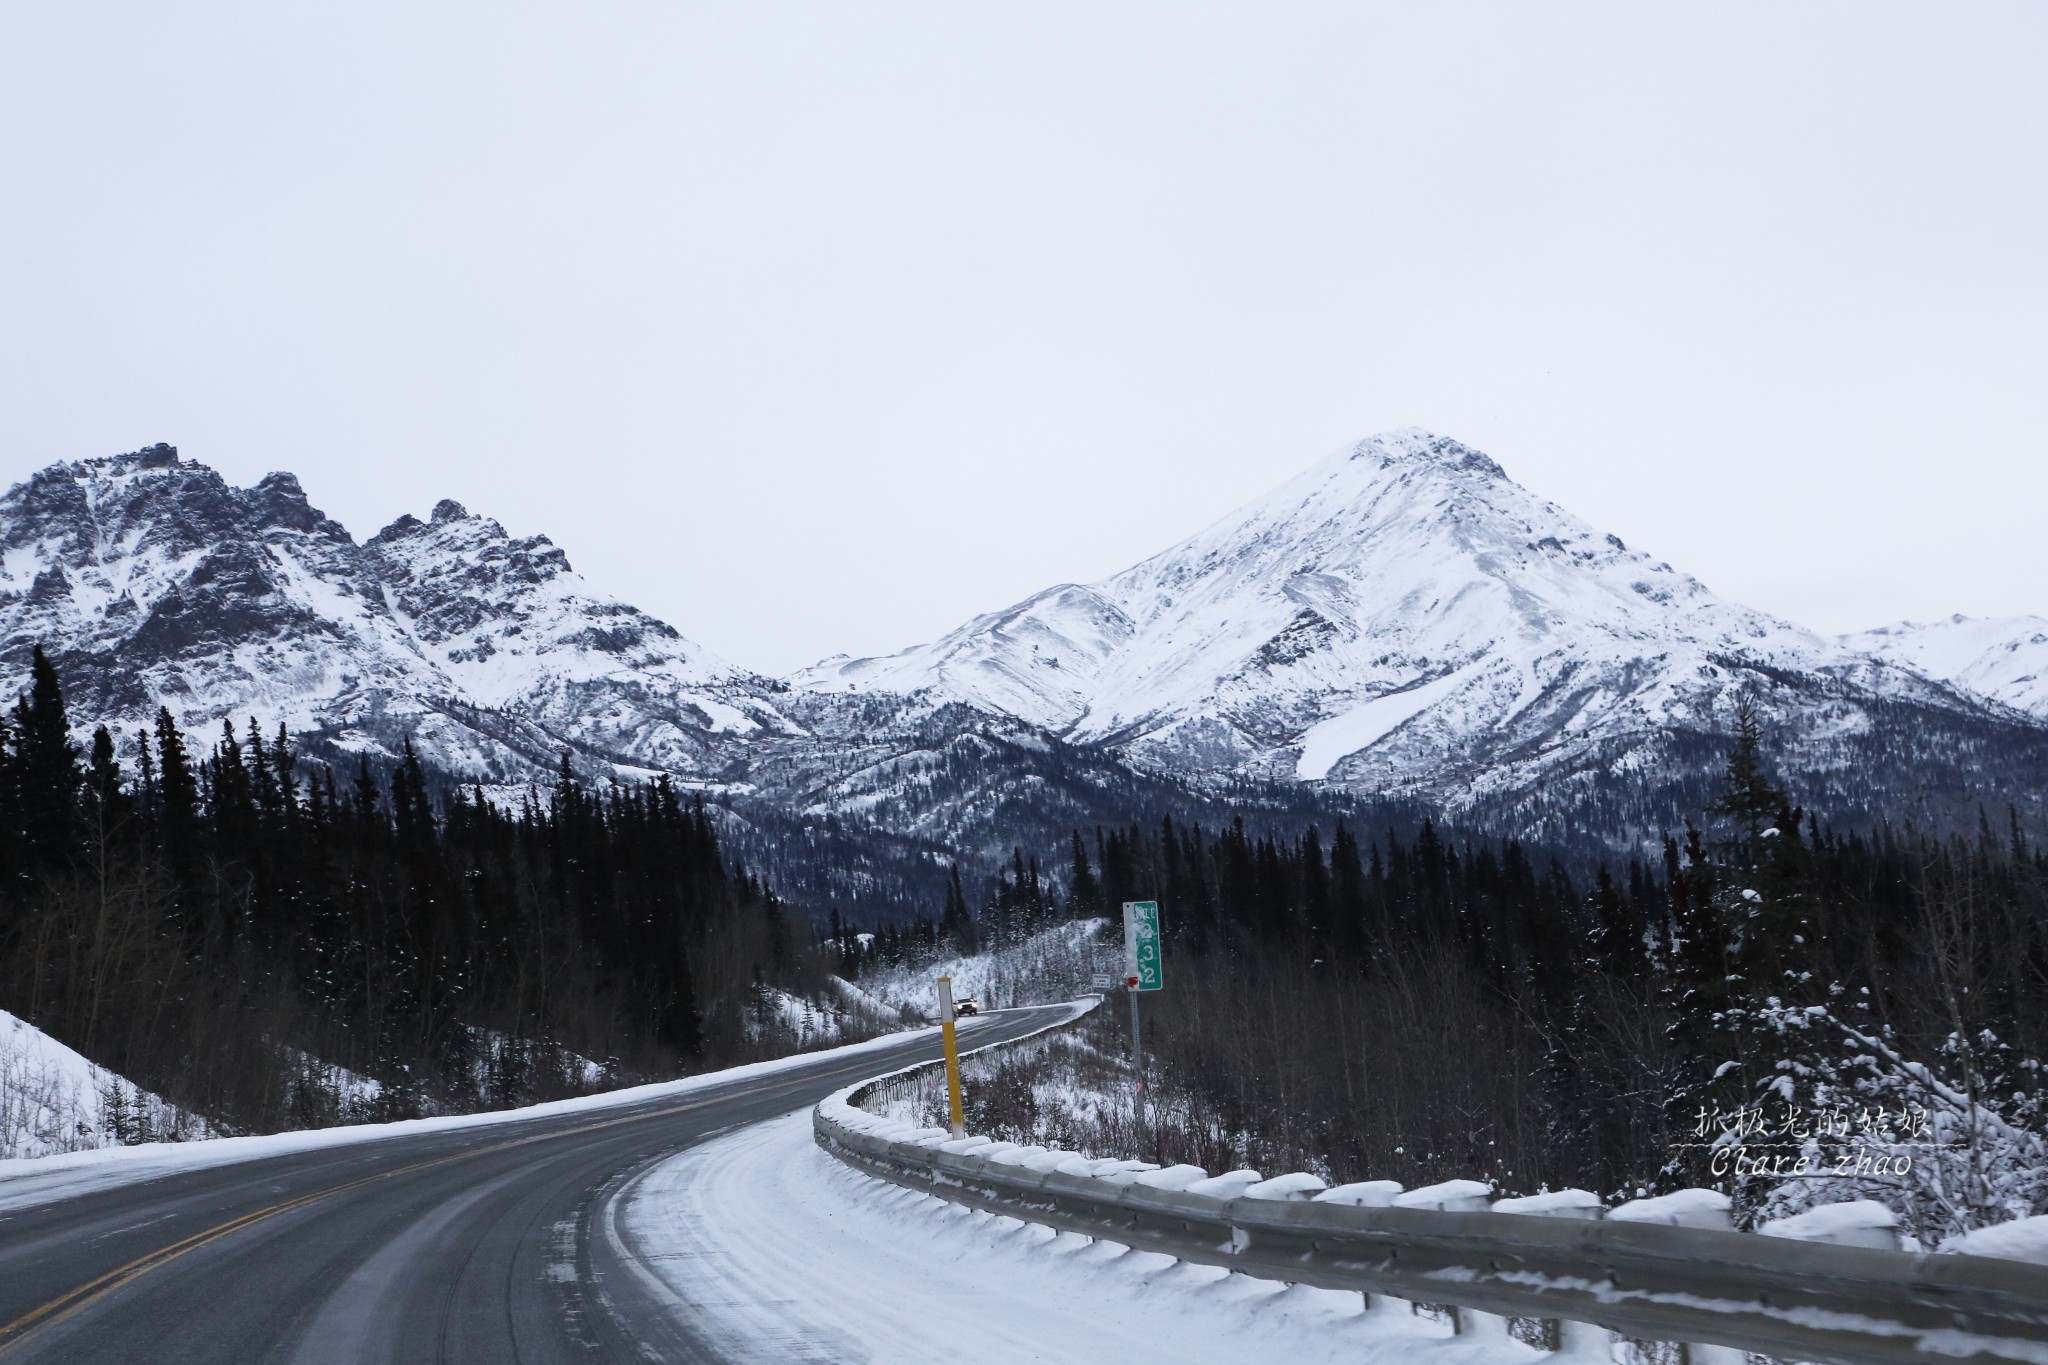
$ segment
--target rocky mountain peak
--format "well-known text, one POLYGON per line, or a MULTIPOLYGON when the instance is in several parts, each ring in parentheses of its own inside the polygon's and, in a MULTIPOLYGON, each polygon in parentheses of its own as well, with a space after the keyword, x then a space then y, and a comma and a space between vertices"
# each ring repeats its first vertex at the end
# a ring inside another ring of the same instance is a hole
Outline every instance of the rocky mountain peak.
POLYGON ((410 513, 404 513, 379 530, 366 544, 376 546, 392 544, 402 540, 426 528, 426 524, 410 513))
POLYGON ((246 500, 259 526, 316 534, 345 541, 351 540, 346 530, 311 504, 297 477, 290 472, 276 471, 265 476, 246 496, 246 500))
POLYGON ((1351 449, 1351 460, 1376 460, 1383 466, 1398 463, 1424 462, 1447 469, 1506 479, 1506 471, 1491 457, 1456 440, 1419 428, 1411 427, 1367 437, 1351 449))
POLYGON ((429 764, 464 782, 545 782, 568 748, 586 773, 664 771, 725 790, 937 828, 1012 780, 1003 752, 1060 753, 1210 790, 1218 779, 1301 780, 1359 793, 1414 794, 1456 809, 1572 809, 1558 794, 1605 786, 1636 820, 1694 808, 1642 793, 1717 750, 1736 696, 1760 689, 1820 780, 1843 772, 1904 788, 1898 740, 1935 733, 1948 754, 2048 743, 2013 707, 2047 715, 2048 622, 1955 622, 1883 633, 1852 649, 1720 598, 1513 482, 1489 456, 1446 436, 1411 428, 1358 441, 1145 562, 1092 584, 1059 584, 889 659, 830 659, 785 685, 727 665, 647 613, 586 583, 546 536, 521 536, 447 498, 357 544, 283 471, 242 490, 167 446, 44 468, 0 497, 0 696, 22 679, 31 645, 48 646, 80 716, 130 734, 166 703, 189 729, 250 715, 287 722, 316 756, 389 760, 409 740, 429 764), (995 766, 945 798, 914 773, 958 742, 995 766), (1955 659, 1948 675, 1998 704, 1931 681, 1935 654, 1955 659))
POLYGON ((136 450, 103 457, 93 457, 49 466, 50 470, 67 468, 82 471, 91 471, 106 475, 116 475, 144 470, 173 468, 180 463, 177 447, 165 442, 158 442, 136 450))
POLYGON ((767 698, 777 685, 722 664, 663 622, 585 586, 546 536, 516 537, 450 498, 435 504, 429 522, 404 514, 362 545, 312 504, 298 478, 280 470, 243 490, 163 444, 121 455, 51 465, 0 496, 0 686, 18 680, 33 645, 46 644, 64 676, 78 713, 130 732, 164 702, 190 727, 256 713, 350 752, 395 753, 404 736, 444 772, 486 780, 551 772, 565 743, 600 765, 626 754, 686 774, 734 735, 788 727, 767 698))
POLYGON ((1762 677, 1823 676, 1854 668, 1855 655, 1809 632, 1729 602, 1516 484, 1489 456, 1438 433, 1409 429, 1376 435, 1344 449, 1180 543, 1094 586, 1048 590, 886 660, 833 660, 798 677, 823 693, 876 689, 1020 717, 1079 742, 1113 746, 1149 765, 1439 793, 1475 774, 1652 741, 1675 726, 1718 724, 1741 670, 1754 664, 1762 677))

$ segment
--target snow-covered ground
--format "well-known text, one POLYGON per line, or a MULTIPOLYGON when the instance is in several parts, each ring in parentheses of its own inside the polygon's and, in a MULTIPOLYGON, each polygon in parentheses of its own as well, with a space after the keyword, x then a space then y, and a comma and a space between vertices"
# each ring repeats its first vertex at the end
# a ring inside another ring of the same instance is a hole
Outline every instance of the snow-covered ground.
POLYGON ((384 1087, 380 1081, 296 1048, 286 1046, 280 1049, 295 1084, 330 1099, 337 1113, 347 1122, 350 1116, 369 1112, 384 1094, 384 1087))
MULTIPOLYGON (((963 1059, 961 1070, 969 1128, 996 1140, 1056 1147, 1098 1158, 1125 1156, 1136 1144, 1128 1057, 1106 1054, 1099 1045, 1101 1020, 963 1059)), ((893 1078, 862 1101, 865 1111, 916 1127, 943 1126, 948 1104, 943 1073, 933 1069, 893 1078)), ((1164 1134, 1180 1156, 1211 1150, 1228 1139, 1220 1136, 1204 1148, 1183 1140, 1194 1124, 1187 1095, 1156 1083, 1148 1095, 1149 1126, 1158 1141, 1164 1134)))
POLYGON ((976 1212, 854 1172, 816 1148, 808 1112, 745 1129, 678 1155, 639 1178, 611 1235, 621 1242, 630 1265, 733 1358, 840 1362, 971 1361, 978 1365, 1097 1359, 1244 1364, 1251 1361, 1506 1365, 1537 1354, 1519 1342, 1452 1338, 1448 1326, 1396 1304, 1366 1313, 1360 1296, 1260 1280, 976 1212))
MULTIPOLYGON (((405 1135, 594 1111, 667 1098, 813 1064, 827 1053, 812 1052, 680 1079, 503 1111, 297 1131, 278 1134, 175 1142, 160 1142, 0 1160, 0 1211, 45 1203, 101 1188, 155 1178, 172 1172, 405 1135)), ((936 1033, 930 1028, 893 1034, 831 1050, 830 1055, 851 1057, 936 1033)), ((962 1040, 971 1045, 975 1031, 995 1020, 968 1020, 962 1024, 962 1040)), ((1092 999, 1075 1003, 1076 1015, 1095 1005, 1092 999)))
POLYGON ((6 1011, 0 1011, 0 1171, 15 1158, 31 1158, 93 1150, 138 1141, 207 1137, 210 1131, 204 1122, 116 1074, 99 1067, 79 1053, 6 1011))
POLYGON ((751 1042, 771 1037, 791 1040, 800 1049, 813 1049, 894 1030, 923 1016, 904 1017, 899 1010, 872 997, 840 978, 832 977, 829 984, 837 999, 814 1000, 771 987, 759 987, 754 1008, 743 1023, 751 1042))
POLYGON ((936 979, 950 976, 955 996, 976 998, 983 1008, 1004 1008, 1029 1001, 1068 998, 1088 989, 1093 972, 1119 970, 1122 941, 1103 938, 1108 922, 1100 918, 1059 923, 1018 943, 971 956, 950 955, 916 965, 865 972, 853 986, 890 1011, 907 1007, 928 1018, 937 1014, 936 979))
MULTIPOLYGON (((20 1018, 0 1010, 0 1174, 8 1161, 128 1146, 211 1139, 220 1135, 207 1121, 99 1065, 20 1018)), ((349 1125, 373 1113, 383 1090, 381 1082, 287 1045, 277 1047, 287 1083, 304 1101, 290 1106, 294 1112, 324 1114, 326 1123, 349 1125)), ((476 1083, 487 1092, 494 1076, 509 1067, 547 1067, 571 1087, 596 1088, 607 1083, 606 1067, 563 1049, 538 1049, 495 1030, 473 1029, 476 1083)))

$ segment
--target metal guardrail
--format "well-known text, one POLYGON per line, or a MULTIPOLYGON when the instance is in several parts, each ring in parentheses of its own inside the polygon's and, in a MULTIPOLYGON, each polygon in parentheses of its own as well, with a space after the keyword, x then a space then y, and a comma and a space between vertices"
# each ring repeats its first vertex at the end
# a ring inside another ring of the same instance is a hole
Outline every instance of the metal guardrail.
MULTIPOLYGON (((1589 1324, 1643 1340, 1687 1343, 1694 1360, 1712 1359, 1716 1347, 1840 1365, 2022 1361, 2048 1365, 2048 1267, 1994 1258, 1891 1251, 1693 1227, 1496 1212, 1358 1206, 1175 1192, 1072 1171, 1039 1171, 962 1151, 940 1151, 944 1130, 915 1130, 857 1109, 860 1099, 893 1077, 882 1077, 833 1096, 814 1110, 815 1138, 827 1152, 865 1173, 964 1205, 1197 1263, 1272 1279, 1454 1307, 1465 1331, 1473 1313, 1589 1324)), ((1559 1331, 1565 1353, 1577 1355, 1589 1345, 1583 1332, 1559 1331)))

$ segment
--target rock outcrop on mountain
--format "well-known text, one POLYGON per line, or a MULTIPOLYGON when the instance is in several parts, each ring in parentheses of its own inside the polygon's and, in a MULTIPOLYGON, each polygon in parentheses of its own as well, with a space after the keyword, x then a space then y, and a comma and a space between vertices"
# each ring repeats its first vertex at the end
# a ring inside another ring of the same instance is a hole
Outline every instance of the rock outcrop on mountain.
MULTIPOLYGON (((1684 786, 1657 794, 1659 771, 1695 773, 1723 742, 1740 696, 1753 695, 1771 717, 1787 756, 1820 792, 1860 786, 1893 796, 1908 782, 1966 800, 1953 765, 2014 719, 1965 688, 1719 598, 1697 581, 1523 489, 1492 458, 1446 438, 1411 429, 1363 440, 1174 547, 1098 584, 1058 586, 969 622, 935 642, 880 659, 830 659, 798 675, 798 684, 826 695, 889 693, 1019 717, 1075 745, 1112 748, 1151 771, 1300 781, 1357 792, 1398 793, 1517 819, 1601 789, 1636 793, 1634 816, 1671 827, 1697 793, 1684 786), (1910 779, 1893 748, 1931 765, 1910 779)), ((2039 737, 2021 726, 2022 748, 2039 737)))
POLYGON ((126 455, 52 465, 0 498, 0 665, 19 675, 34 644, 46 646, 69 684, 75 713, 132 734, 166 704, 188 729, 252 717, 287 724, 313 747, 391 759, 408 738, 446 776, 493 783, 520 782, 552 771, 565 748, 593 762, 711 777, 726 764, 733 740, 792 729, 774 702, 783 685, 727 665, 644 612, 591 589, 543 536, 521 539, 445 500, 427 523, 405 516, 362 545, 310 503, 295 477, 279 472, 244 490, 162 445, 126 455))
POLYGON ((1769 718, 1775 755, 1801 797, 1841 821, 1897 816, 1950 824, 2007 803, 2038 824, 2048 764, 2036 631, 1972 622, 1832 640, 1736 604, 1520 487, 1487 455, 1423 431, 1363 440, 1183 542, 1098 584, 1060 585, 887 659, 830 659, 785 682, 723 663, 664 623, 586 583, 545 536, 516 537, 450 499, 358 542, 283 472, 243 490, 165 447, 49 466, 0 498, 0 686, 17 686, 36 643, 55 658, 80 720, 113 724, 126 742, 166 704, 188 729, 283 721, 311 755, 387 765, 408 745, 445 778, 508 789, 550 779, 565 754, 584 777, 672 775, 729 803, 736 847, 808 878, 828 845, 845 884, 880 885, 879 862, 931 867, 933 852, 989 854, 1069 828, 1148 817, 1171 805, 1210 822, 1243 810, 1336 811, 1383 799, 1569 847, 1619 847, 1697 816, 1708 800, 1739 697, 1754 697, 1769 718))

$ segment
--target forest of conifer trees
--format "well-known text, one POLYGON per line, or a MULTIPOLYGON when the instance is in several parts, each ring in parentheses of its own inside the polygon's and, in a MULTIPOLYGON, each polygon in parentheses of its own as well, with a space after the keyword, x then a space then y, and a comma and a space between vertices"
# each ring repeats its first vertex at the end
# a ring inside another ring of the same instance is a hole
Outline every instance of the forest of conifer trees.
MULTIPOLYGON (((1730 1190, 1756 1215, 1849 1195, 1822 1189, 1845 1160, 1912 1157, 1910 1171, 1848 1172, 1857 1191, 1887 1199, 1928 1237, 2048 1209, 2048 1108, 2036 1092, 2048 1046, 2048 858, 1986 817, 1975 840, 1930 838, 1906 828, 1834 833, 1771 782, 1756 715, 1746 710, 1717 803, 1646 858, 1578 884, 1556 860, 1533 860, 1517 841, 1449 840, 1430 822, 1414 837, 1310 826, 1291 838, 1159 821, 1072 839, 1063 912, 1111 919, 1125 899, 1158 899, 1168 940, 1166 989, 1146 998, 1147 1048, 1169 1102, 1153 1156, 1211 1168, 1322 1169, 1338 1180, 1488 1178, 1508 1192, 1579 1185, 1610 1195, 1702 1184, 1730 1190), (1930 1111, 1919 1141, 1858 1126, 1869 1114, 1930 1111), (1740 1153, 1723 1137, 1746 1112, 1751 1140, 1740 1153), (1847 1131, 1812 1128, 1827 1113, 1847 1116, 1847 1131), (1792 1179, 1802 1153, 1814 1180, 1792 1179)), ((981 1112, 1014 1123, 1037 1103, 1021 1073, 981 1112)), ((1120 1015, 1106 1010, 1092 1029, 1105 1054, 1122 1050, 1120 1015)))
MULTIPOLYGON (((1293 835, 1175 819, 1075 832, 1044 864, 1021 848, 974 894, 953 865, 938 913, 858 931, 835 912, 822 936, 753 875, 723 861, 711 813, 667 782, 589 786, 570 771, 509 803, 474 789, 435 789, 412 751, 346 771, 302 762, 286 729, 228 725, 204 742, 160 712, 153 732, 76 744, 56 671, 37 653, 30 690, 0 723, 0 1006, 222 1128, 259 1130, 505 1105, 788 1051, 769 1023, 774 992, 824 999, 832 972, 851 978, 1014 945, 1066 919, 1113 918, 1126 899, 1162 903, 1169 985, 1148 1002, 1150 1056, 1180 1107, 1158 1155, 1204 1164, 1322 1168, 1341 1178, 1490 1178, 1509 1191, 1577 1184, 1607 1193, 1707 1183, 1740 1192, 1759 1210, 1807 1189, 1779 1170, 1729 1169, 1715 1114, 1932 1107, 1946 1115, 1914 1173, 1872 1186, 1932 1234, 2048 1206, 2048 1115, 2039 1060, 2048 1055, 2048 862, 2011 819, 1965 840, 1890 827, 1838 833, 1773 783, 1756 714, 1746 711, 1714 805, 1625 865, 1578 876, 1515 840, 1309 822, 1293 835)), ((1802 1139, 1813 1159, 1871 1150, 1871 1138, 1839 1133, 1802 1139)))
POLYGON ((552 790, 532 790, 511 810, 458 788, 435 794, 411 749, 378 768, 365 756, 350 773, 300 764, 287 730, 228 724, 210 741, 183 734, 165 709, 151 733, 117 737, 100 727, 81 755, 55 670, 37 651, 30 690, 0 723, 0 1005, 110 1068, 229 1129, 262 1130, 527 1102, 638 1077, 663 1077, 788 1049, 760 1027, 764 987, 816 992, 826 969, 809 929, 752 875, 724 864, 708 813, 666 781, 588 789, 565 764, 552 790), (335 1067, 373 1084, 336 1087, 335 1067))

